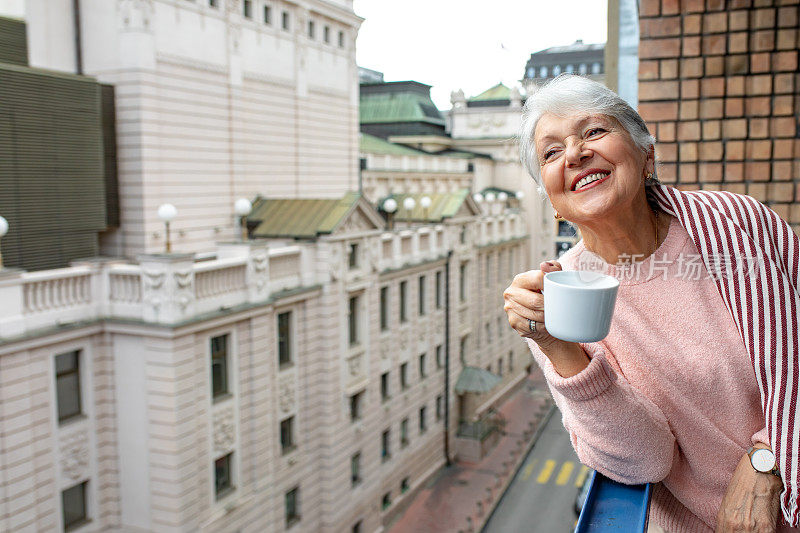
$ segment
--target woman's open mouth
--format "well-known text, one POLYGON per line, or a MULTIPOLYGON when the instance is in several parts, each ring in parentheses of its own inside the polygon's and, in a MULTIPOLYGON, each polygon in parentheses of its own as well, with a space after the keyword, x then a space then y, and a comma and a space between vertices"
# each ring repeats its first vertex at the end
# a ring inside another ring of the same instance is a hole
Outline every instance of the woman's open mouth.
POLYGON ((607 180, 610 175, 610 172, 594 172, 583 177, 574 183, 571 190, 575 192, 582 192, 595 186, 607 180))

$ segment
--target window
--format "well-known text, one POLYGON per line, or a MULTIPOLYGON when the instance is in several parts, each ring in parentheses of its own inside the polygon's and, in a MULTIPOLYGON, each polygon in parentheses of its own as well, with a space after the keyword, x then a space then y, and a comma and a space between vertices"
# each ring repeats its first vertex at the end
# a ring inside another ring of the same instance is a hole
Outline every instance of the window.
POLYGON ((540 67, 539 77, 542 78, 546 78, 548 74, 548 70, 546 66, 541 66, 543 67, 540 67))
POLYGON ((554 77, 558 76, 561 72, 561 68, 560 65, 554 65, 552 69, 552 73, 553 77, 554 77))
POLYGON ((574 66, 571 64, 567 64, 565 70, 567 73, 573 73, 574 71, 574 66))
POLYGON ((588 71, 588 68, 586 64, 585 63, 581 63, 578 70, 580 75, 586 75, 588 71))
POLYGON ((381 395, 382 401, 386 401, 390 398, 389 381, 389 373, 387 372, 381 375, 381 395))
POLYGON ((323 39, 325 43, 330 43, 330 27, 328 26, 324 26, 323 35, 323 39))
POLYGON ((400 427, 400 442, 402 448, 406 447, 409 443, 408 430, 408 418, 404 418, 401 422, 400 427))
POLYGON ((279 360, 279 366, 282 367, 292 364, 291 327, 291 311, 278 314, 277 321, 278 344, 279 360))
POLYGON ((243 3, 243 14, 245 18, 252 18, 252 0, 244 0, 243 3))
POLYGON ((401 390, 404 390, 408 388, 408 363, 402 363, 400 366, 400 382, 401 390))
POLYGON ((80 370, 79 366, 80 354, 80 350, 67 353, 55 356, 56 385, 58 420, 61 422, 81 414, 80 370))
POLYGON ((441 420, 441 419, 443 415, 443 399, 442 395, 438 395, 436 398, 436 419, 437 421, 441 420))
POLYGON ((442 271, 437 271, 435 277, 435 294, 436 308, 441 309, 443 305, 443 298, 442 275, 442 271))
POLYGON ((282 29, 288 31, 290 30, 290 16, 288 12, 287 11, 283 11, 282 13, 281 22, 282 29))
POLYGON ((232 477, 232 453, 230 453, 218 459, 214 463, 215 473, 215 495, 216 499, 219 499, 228 493, 233 490, 232 477))
POLYGON ((498 361, 497 368, 498 366, 498 375, 501 376, 503 375, 503 361, 501 357, 498 361))
POLYGON ((460 340, 460 359, 462 363, 462 364, 466 365, 467 345, 467 337, 465 334, 460 340))
POLYGON ((509 351, 508 356, 508 364, 509 372, 513 372, 513 351, 509 351))
POLYGON ((460 264, 459 289, 460 301, 466 301, 466 288, 467 264, 465 263, 460 264))
POLYGON ((389 287, 381 287, 380 292, 380 327, 382 331, 388 330, 389 324, 389 287))
POLYGON ((289 527, 300 520, 299 509, 299 487, 296 487, 286 493, 285 498, 286 528, 289 527))
POLYGON ((488 321, 485 325, 485 333, 487 345, 488 344, 492 342, 491 333, 491 325, 488 321))
POLYGON ((381 457, 384 462, 390 459, 391 455, 390 450, 390 430, 386 429, 382 434, 381 449, 381 457))
POLYGON ((420 379, 424 379, 426 376, 426 354, 424 353, 419 356, 419 373, 420 379))
POLYGON ((407 281, 401 281, 399 286, 400 296, 399 308, 400 314, 400 322, 403 323, 407 321, 407 281))
POLYGON ((406 493, 409 489, 409 479, 410 478, 406 477, 401 480, 401 493, 406 493))
POLYGON ((382 502, 382 510, 384 510, 388 509, 391 505, 391 494, 392 493, 388 492, 383 495, 382 502))
POLYGON ((351 457, 351 486, 354 487, 361 482, 360 470, 361 462, 361 454, 362 453, 358 452, 351 457))
POLYGON ((211 346, 211 366, 212 388, 212 398, 216 399, 229 393, 228 382, 228 360, 227 356, 228 338, 227 334, 212 338, 210 342, 211 346))
POLYGON ((63 491, 62 492, 62 516, 65 530, 69 530, 87 522, 88 520, 86 502, 86 489, 88 482, 85 481, 63 491))
POLYGON ((459 238, 460 244, 466 244, 467 230, 466 226, 462 226, 460 229, 460 233, 459 238))
POLYGON ((351 396, 350 397, 350 412, 351 422, 357 421, 362 418, 362 407, 364 394, 364 390, 351 396))
POLYGON ((485 286, 490 286, 490 256, 487 254, 485 261, 485 286))
POLYGON ((266 24, 270 24, 272 23, 271 16, 271 7, 268 5, 264 5, 263 8, 263 22, 266 24))
POLYGON ((436 363, 437 369, 442 369, 444 365, 443 356, 443 352, 442 345, 437 345, 436 348, 436 363))
POLYGON ((530 67, 526 70, 526 74, 525 77, 528 78, 534 78, 535 76, 535 69, 534 67, 530 67))
POLYGON ((345 44, 344 39, 344 33, 343 31, 339 31, 338 34, 338 44, 339 48, 344 48, 345 44))
POLYGON ((358 309, 359 299, 357 295, 349 298, 348 316, 349 332, 349 344, 352 346, 359 343, 359 328, 358 319, 359 321, 358 309))
POLYGON ((354 269, 358 267, 358 256, 359 246, 356 242, 349 245, 348 258, 348 269, 354 269))
POLYGON ((426 411, 426 407, 424 406, 419 409, 419 430, 420 434, 425 433, 427 429, 426 411))
POLYGON ((311 40, 315 38, 315 25, 314 21, 310 20, 308 22, 308 36, 311 40))
POLYGON ((352 528, 352 533, 361 533, 362 531, 362 521, 359 521, 353 525, 352 528))
POLYGON ((280 422, 280 437, 282 454, 285 454, 295 449, 294 432, 294 417, 290 417, 280 422))
POLYGON ((600 74, 601 72, 601 64, 598 62, 596 62, 592 64, 592 74, 600 74))
POLYGON ((418 283, 418 310, 420 317, 426 314, 425 290, 426 280, 426 276, 419 276, 418 283))
POLYGON ((218 0, 209 0, 209 6, 214 8, 218 7, 218 0))

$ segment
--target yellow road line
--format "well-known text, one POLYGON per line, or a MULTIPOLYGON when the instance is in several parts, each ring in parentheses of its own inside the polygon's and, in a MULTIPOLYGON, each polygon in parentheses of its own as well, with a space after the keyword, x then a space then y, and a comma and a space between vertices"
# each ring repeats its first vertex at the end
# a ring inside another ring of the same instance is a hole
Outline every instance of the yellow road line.
POLYGON ((534 458, 525 468, 523 472, 522 480, 527 480, 530 476, 538 461, 538 459, 534 458))
POLYGON ((586 477, 589 472, 589 468, 583 464, 576 478, 575 485, 577 487, 581 487, 585 481, 586 477))
POLYGON ((563 463, 562 467, 556 479, 556 485, 566 485, 569 479, 574 468, 574 463, 570 461, 563 463))
POLYGON ((539 474, 536 481, 541 484, 547 483, 556 465, 556 461, 552 460, 546 460, 545 465, 539 474))

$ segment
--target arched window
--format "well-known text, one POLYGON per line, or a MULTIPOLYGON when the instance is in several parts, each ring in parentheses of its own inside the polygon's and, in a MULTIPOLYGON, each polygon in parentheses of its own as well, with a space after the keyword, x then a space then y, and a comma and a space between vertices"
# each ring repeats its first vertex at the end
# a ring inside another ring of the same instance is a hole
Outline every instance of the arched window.
POLYGON ((572 64, 568 64, 566 67, 565 71, 568 73, 573 73, 574 71, 574 67, 572 64))
POLYGON ((540 66, 539 77, 542 78, 546 78, 548 74, 548 70, 546 66, 542 66, 541 68, 540 66))
POLYGON ((528 68, 526 76, 528 78, 534 78, 535 76, 535 70, 533 67, 529 67, 531 68, 528 68))
POLYGON ((583 75, 587 74, 588 70, 588 68, 586 64, 585 63, 581 63, 579 66, 579 74, 583 75))
POLYGON ((596 62, 592 64, 592 74, 600 74, 601 68, 601 66, 599 62, 596 62))
POLYGON ((553 77, 554 77, 558 76, 561 72, 561 68, 560 65, 555 65, 552 69, 552 73, 553 77))

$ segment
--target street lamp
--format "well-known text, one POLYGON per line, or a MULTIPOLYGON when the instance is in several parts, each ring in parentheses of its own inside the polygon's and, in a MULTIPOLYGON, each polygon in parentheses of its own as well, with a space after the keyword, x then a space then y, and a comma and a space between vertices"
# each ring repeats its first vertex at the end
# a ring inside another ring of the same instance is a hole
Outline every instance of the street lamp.
MULTIPOLYGON (((4 217, 0 216, 0 239, 7 234, 9 227, 9 225, 7 221, 4 217)), ((3 267, 2 259, 2 255, 0 252, 0 269, 4 268, 3 267)))
POLYGON ((473 196, 473 200, 477 203, 479 204, 483 202, 484 200, 484 198, 482 194, 480 193, 474 193, 473 196))
POLYGON ((158 216, 165 224, 165 253, 171 253, 170 228, 170 222, 177 216, 177 211, 174 205, 166 203, 158 207, 158 216))
POLYGON ((525 195, 523 191, 520 190, 515 193, 515 196, 517 200, 521 200, 523 199, 525 195))
POLYGON ((403 207, 406 211, 410 211, 414 209, 416 205, 416 200, 412 197, 406 197, 403 201, 403 207))
POLYGON ((500 192, 497 196, 498 201, 503 203, 507 201, 508 199, 508 194, 505 192, 500 192))
POLYGON ((248 241, 247 223, 246 218, 252 210, 252 204, 247 198, 240 198, 235 201, 234 207, 234 211, 240 224, 241 230, 241 236, 243 241, 248 241))
POLYGON ((427 220, 428 216, 428 210, 433 202, 429 196, 424 196, 420 199, 420 203, 421 207, 425 210, 425 217, 427 220))
POLYGON ((393 215, 397 210, 398 206, 397 201, 393 198, 388 198, 383 202, 382 207, 383 211, 388 214, 388 223, 389 229, 392 229, 393 221, 393 215))
POLYGON ((492 192, 490 192, 486 194, 485 197, 486 202, 491 203, 492 203, 495 201, 496 197, 494 193, 492 192))

